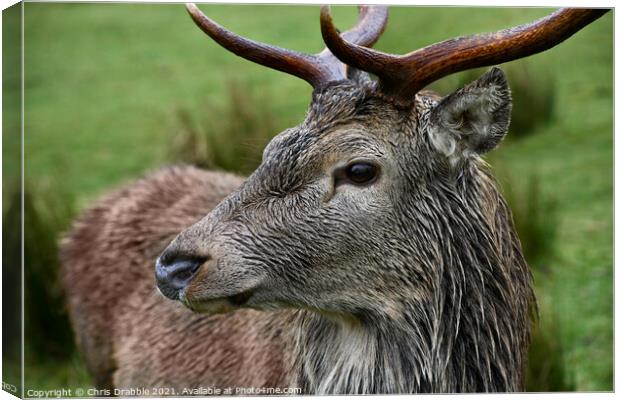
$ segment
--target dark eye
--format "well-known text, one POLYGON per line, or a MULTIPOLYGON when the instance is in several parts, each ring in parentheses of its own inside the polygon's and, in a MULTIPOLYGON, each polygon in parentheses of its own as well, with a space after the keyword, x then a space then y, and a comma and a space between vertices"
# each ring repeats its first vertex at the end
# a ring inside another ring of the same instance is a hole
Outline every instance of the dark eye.
POLYGON ((346 178, 355 184, 366 184, 374 180, 377 175, 378 169, 375 165, 368 163, 362 162, 352 164, 347 167, 345 172, 346 178))

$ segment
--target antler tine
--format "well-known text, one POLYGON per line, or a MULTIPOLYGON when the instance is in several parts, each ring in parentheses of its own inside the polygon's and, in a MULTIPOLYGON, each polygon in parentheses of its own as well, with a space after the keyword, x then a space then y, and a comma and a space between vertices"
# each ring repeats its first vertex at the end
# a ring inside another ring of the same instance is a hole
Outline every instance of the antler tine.
POLYGON ((327 6, 321 9, 321 25, 324 41, 333 54, 345 63, 379 76, 381 91, 403 101, 411 101, 416 93, 428 84, 449 74, 473 68, 497 64, 525 57, 554 47, 610 10, 602 9, 561 9, 546 17, 532 23, 492 33, 446 40, 401 56, 388 54, 362 47, 350 42, 337 33, 327 6))
MULTIPOLYGON (((201 12, 195 4, 189 3, 185 5, 191 17, 201 30, 223 47, 241 57, 262 65, 296 76, 306 81, 316 88, 327 82, 344 79, 344 67, 338 59, 327 49, 316 55, 305 54, 247 39, 226 29, 209 18, 201 12)), ((364 6, 360 8, 360 12, 356 26, 343 34, 348 41, 365 46, 369 46, 375 43, 383 31, 387 20, 387 7, 364 6)))
POLYGON ((391 61, 397 60, 397 56, 386 54, 355 43, 347 39, 345 34, 341 35, 335 26, 332 19, 329 6, 325 5, 321 7, 320 22, 323 39, 329 51, 340 60, 346 64, 377 75, 386 67, 389 67, 391 61))
POLYGON ((364 47, 372 47, 378 40, 384 31, 387 24, 388 16, 388 8, 385 6, 364 6, 359 6, 358 23, 352 28, 342 34, 343 38, 348 41, 364 47))
POLYGON ((186 8, 192 18, 199 28, 224 48, 243 58, 254 62, 298 77, 306 81, 315 87, 324 82, 334 79, 334 71, 328 67, 318 62, 316 57, 247 39, 228 30, 210 19, 200 11, 194 3, 187 3, 186 8))
MULTIPOLYGON (((353 43, 359 46, 372 47, 378 40, 384 31, 387 24, 388 16, 388 8, 385 6, 359 6, 358 20, 355 26, 349 30, 341 34, 344 39, 348 42, 353 43)), ((330 64, 341 70, 344 78, 345 67, 338 58, 333 55, 328 46, 318 56, 330 64)), ((321 7, 321 21, 323 18, 323 11, 326 6, 321 7)), ((339 34, 336 30, 337 36, 339 34)))

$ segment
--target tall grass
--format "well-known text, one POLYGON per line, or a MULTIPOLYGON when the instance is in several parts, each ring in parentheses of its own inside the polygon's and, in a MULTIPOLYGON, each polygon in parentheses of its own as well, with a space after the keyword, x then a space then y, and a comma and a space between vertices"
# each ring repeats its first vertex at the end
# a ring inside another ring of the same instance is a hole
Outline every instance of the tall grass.
POLYGON ((573 369, 568 367, 567 357, 568 352, 559 338, 562 330, 557 313, 551 305, 539 304, 539 317, 533 328, 533 335, 528 354, 528 367, 526 375, 526 391, 531 392, 565 392, 577 390, 573 369))
MULTIPOLYGON (((24 240, 23 244, 24 256, 24 369, 26 388, 57 389, 59 384, 69 387, 90 386, 90 381, 76 351, 73 335, 65 305, 65 299, 59 281, 59 237, 68 227, 75 214, 73 196, 63 190, 61 182, 30 181, 26 184, 23 195, 24 240)), ((19 185, 8 185, 4 188, 6 201, 3 219, 3 297, 9 291, 13 309, 20 310, 13 300, 20 291, 21 255, 22 194, 19 185)), ((21 344, 16 338, 20 337, 21 317, 18 313, 3 314, 4 327, 12 332, 3 332, 4 358, 11 363, 17 363, 21 344)), ((10 381, 19 381, 20 377, 11 369, 5 376, 10 381)))
POLYGON ((2 269, 3 283, 2 287, 3 305, 2 321, 3 325, 2 339, 3 347, 3 361, 5 361, 5 371, 9 370, 6 366, 19 362, 21 343, 21 313, 18 305, 21 300, 21 192, 16 182, 4 182, 4 207, 2 233, 2 269))
POLYGON ((534 133, 537 129, 553 121, 556 98, 555 99, 556 92, 554 76, 546 70, 539 68, 535 72, 528 62, 524 61, 507 67, 507 75, 513 98, 513 108, 510 127, 509 139, 516 139, 524 137, 534 133))
MULTIPOLYGON (((58 187, 45 189, 42 185, 37 185, 31 182, 25 186, 23 203, 24 217, 24 279, 25 351, 26 361, 39 362, 45 360, 66 360, 73 355, 74 345, 73 336, 67 316, 63 294, 59 284, 58 275, 60 266, 58 256, 58 240, 60 233, 67 228, 74 214, 72 197, 58 187)), ((5 210, 3 228, 18 233, 21 229, 20 211, 21 205, 21 198, 18 185, 8 189, 13 192, 8 197, 10 203, 5 210)), ((20 248, 20 235, 12 235, 12 243, 5 243, 11 250, 20 248)), ((19 278, 11 284, 18 286, 19 278)))
POLYGON ((498 173, 501 182, 504 195, 511 209, 515 226, 520 239, 524 255, 530 266, 544 272, 549 270, 548 263, 552 260, 556 243, 558 224, 557 201, 549 194, 542 191, 539 177, 535 174, 528 176, 522 184, 517 184, 511 173, 504 171, 498 173))
MULTIPOLYGON (((543 276, 547 279, 553 279, 551 265, 556 259, 555 254, 557 246, 557 232, 559 224, 557 210, 557 202, 549 193, 542 190, 539 177, 535 174, 527 176, 518 185, 512 174, 499 167, 496 174, 501 183, 503 193, 512 211, 513 220, 520 239, 525 258, 537 277, 543 276)), ((526 376, 526 390, 531 392, 570 391, 576 390, 575 380, 571 369, 567 367, 567 350, 560 339, 562 329, 556 308, 544 302, 538 304, 536 317, 533 322, 533 334, 529 352, 528 370, 526 376)))
POLYGON ((252 88, 235 80, 227 81, 226 99, 224 105, 208 104, 200 109, 205 113, 193 113, 186 108, 178 108, 177 113, 178 127, 172 135, 169 158, 174 161, 179 161, 210 169, 219 169, 242 174, 249 174, 260 164, 263 148, 276 133, 278 124, 269 106, 269 94, 262 93, 259 100, 252 88))

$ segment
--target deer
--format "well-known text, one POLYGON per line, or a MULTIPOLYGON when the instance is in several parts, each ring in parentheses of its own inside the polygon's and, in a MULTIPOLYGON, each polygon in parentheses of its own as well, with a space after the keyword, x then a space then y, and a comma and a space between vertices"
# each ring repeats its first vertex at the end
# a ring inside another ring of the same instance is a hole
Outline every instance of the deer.
POLYGON ((235 388, 235 395, 252 388, 286 391, 294 387, 307 394, 505 392, 525 390, 524 373, 536 305, 532 280, 509 209, 483 155, 497 147, 508 132, 512 102, 506 76, 496 65, 542 52, 557 45, 603 15, 608 9, 562 9, 531 23, 495 32, 446 40, 400 56, 371 49, 386 27, 388 12, 385 6, 360 6, 357 25, 342 34, 335 26, 328 6, 321 7, 320 26, 326 49, 317 54, 306 54, 250 40, 229 31, 203 14, 195 4, 186 4, 189 15, 205 34, 237 56, 305 80, 314 88, 305 121, 276 135, 264 150, 261 164, 248 178, 186 166, 175 166, 156 171, 102 198, 78 219, 62 242, 62 280, 76 340, 97 387, 102 390, 148 388, 151 395, 195 395, 200 388, 235 388), (432 82, 462 70, 492 66, 482 77, 444 97, 425 89, 432 82))

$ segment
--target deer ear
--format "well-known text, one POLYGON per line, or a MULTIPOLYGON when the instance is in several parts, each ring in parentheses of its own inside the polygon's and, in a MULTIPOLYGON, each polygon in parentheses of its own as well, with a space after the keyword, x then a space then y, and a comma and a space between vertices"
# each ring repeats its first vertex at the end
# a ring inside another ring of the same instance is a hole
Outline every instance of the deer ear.
POLYGON ((495 148, 506 134, 509 126, 512 102, 510 92, 504 72, 498 68, 493 68, 477 80, 442 99, 431 112, 430 118, 429 133, 431 141, 436 150, 445 155, 454 164, 460 160, 474 154, 483 154, 495 148))

